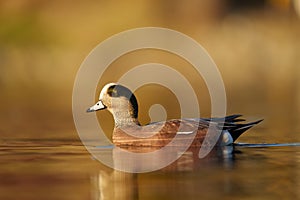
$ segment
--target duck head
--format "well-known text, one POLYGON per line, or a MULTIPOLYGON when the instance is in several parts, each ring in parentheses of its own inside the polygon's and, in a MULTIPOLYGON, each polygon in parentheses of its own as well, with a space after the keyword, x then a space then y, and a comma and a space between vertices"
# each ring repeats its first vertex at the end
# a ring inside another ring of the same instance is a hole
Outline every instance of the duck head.
POLYGON ((87 112, 92 112, 105 109, 109 110, 112 115, 113 115, 115 123, 115 127, 119 127, 129 125, 139 125, 137 118, 138 118, 138 104, 136 98, 132 92, 127 88, 121 85, 114 83, 109 83, 104 86, 100 93, 99 97, 99 101, 93 106, 88 109, 87 108, 87 112))

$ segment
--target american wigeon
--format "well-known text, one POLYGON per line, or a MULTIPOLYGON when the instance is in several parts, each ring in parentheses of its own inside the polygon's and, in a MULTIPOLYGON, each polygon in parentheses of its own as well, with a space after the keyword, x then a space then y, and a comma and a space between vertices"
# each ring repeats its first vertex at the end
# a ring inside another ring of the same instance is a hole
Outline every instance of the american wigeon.
POLYGON ((237 123, 246 120, 238 118, 242 115, 231 115, 224 118, 218 118, 180 119, 173 119, 161 122, 157 122, 142 126, 140 124, 138 120, 138 103, 136 98, 132 92, 127 88, 121 85, 114 83, 109 83, 104 86, 100 93, 99 100, 96 104, 88 109, 87 112, 91 112, 104 109, 108 109, 113 116, 115 123, 112 140, 114 144, 118 146, 140 146, 161 147, 170 143, 174 138, 176 136, 177 139, 175 143, 171 143, 175 145, 186 145, 188 142, 192 146, 201 146, 204 139, 207 136, 208 128, 213 128, 210 130, 217 130, 223 127, 217 145, 228 145, 233 144, 236 139, 245 131, 263 120, 260 120, 249 123, 237 123))

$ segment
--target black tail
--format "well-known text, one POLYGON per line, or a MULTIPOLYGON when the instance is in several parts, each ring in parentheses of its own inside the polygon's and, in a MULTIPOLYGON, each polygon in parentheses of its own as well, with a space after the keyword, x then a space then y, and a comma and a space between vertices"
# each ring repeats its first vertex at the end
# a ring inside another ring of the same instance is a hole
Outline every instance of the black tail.
POLYGON ((243 119, 237 119, 242 115, 233 115, 225 118, 225 122, 223 128, 224 130, 228 130, 232 137, 234 142, 242 133, 243 133, 255 125, 263 121, 263 119, 248 123, 243 124, 239 123, 235 123, 237 122, 246 121, 243 119))
POLYGON ((228 130, 231 135, 233 139, 234 142, 242 133, 243 133, 255 125, 259 123, 264 120, 259 120, 254 122, 243 124, 236 124, 236 126, 231 128, 228 130))
POLYGON ((245 121, 245 119, 238 118, 242 116, 242 115, 237 114, 235 115, 226 116, 225 118, 219 118, 203 119, 209 122, 211 121, 214 122, 224 122, 222 123, 223 127, 223 130, 228 130, 228 131, 231 135, 234 141, 243 133, 255 125, 259 123, 264 120, 258 120, 253 122, 247 123, 241 124, 243 123, 236 123, 239 122, 245 121))

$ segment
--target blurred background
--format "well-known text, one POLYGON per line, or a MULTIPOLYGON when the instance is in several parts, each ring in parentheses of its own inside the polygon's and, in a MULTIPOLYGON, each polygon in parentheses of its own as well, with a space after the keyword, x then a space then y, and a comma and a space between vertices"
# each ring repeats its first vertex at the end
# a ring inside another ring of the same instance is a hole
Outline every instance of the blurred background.
MULTIPOLYGON (((100 42, 119 32, 138 27, 155 26, 177 30, 195 39, 206 49, 218 66, 225 84, 228 102, 228 114, 241 113, 248 119, 264 118, 266 120, 255 130, 261 142, 296 142, 300 132, 300 67, 300 0, 220 0, 202 1, 192 0, 188 1, 170 0, 111 1, 93 0, 85 1, 55 0, 51 1, 41 0, 28 0, 12 1, 0 0, 0 108, 0 133, 2 139, 40 139, 79 140, 72 118, 72 90, 77 71, 88 53, 100 42)), ((136 65, 142 56, 144 62, 157 62, 164 63, 184 71, 186 65, 173 56, 148 50, 148 52, 135 52, 114 62, 104 80, 100 80, 100 85, 116 80, 119 76, 114 74, 116 68, 120 71, 136 65)), ((206 95, 201 102, 204 117, 210 115, 210 100, 206 95)), ((108 132, 112 127, 112 118, 107 112, 98 118, 106 119, 108 132)), ((147 87, 137 92, 141 102, 147 87)), ((143 122, 147 122, 146 111, 141 117, 143 122)), ((199 81, 199 91, 206 86, 199 81)), ((148 109, 146 104, 144 110, 148 109)))

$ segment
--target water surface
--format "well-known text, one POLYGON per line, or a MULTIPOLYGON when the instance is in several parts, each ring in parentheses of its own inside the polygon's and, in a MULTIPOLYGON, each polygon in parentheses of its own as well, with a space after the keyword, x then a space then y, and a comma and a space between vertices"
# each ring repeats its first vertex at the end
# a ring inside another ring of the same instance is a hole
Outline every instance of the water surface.
MULTIPOLYGON (((233 152, 230 156, 222 154, 214 154, 202 160, 195 160, 191 152, 187 152, 178 161, 167 167, 155 172, 139 174, 124 173, 108 168, 92 157, 81 143, 76 141, 22 140, 8 140, 1 141, 0 154, 0 199, 31 199, 73 199, 89 199, 93 200, 104 199, 198 199, 286 199, 300 199, 300 145, 262 145, 258 146, 241 144, 235 147, 233 152)), ((105 155, 111 148, 101 148, 105 155)))

